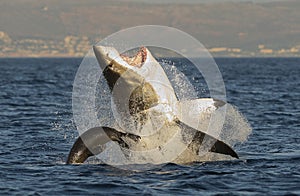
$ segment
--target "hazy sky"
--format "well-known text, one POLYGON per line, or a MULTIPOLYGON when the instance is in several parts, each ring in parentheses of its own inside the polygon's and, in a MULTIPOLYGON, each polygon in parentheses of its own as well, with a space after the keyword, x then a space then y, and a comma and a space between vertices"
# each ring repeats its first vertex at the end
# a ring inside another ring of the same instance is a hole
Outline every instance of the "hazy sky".
POLYGON ((264 2, 281 1, 285 1, 283 0, 150 0, 119 0, 122 1, 135 1, 139 2, 141 1, 149 3, 204 3, 202 2, 206 3, 223 2, 249 2, 260 3, 264 2))

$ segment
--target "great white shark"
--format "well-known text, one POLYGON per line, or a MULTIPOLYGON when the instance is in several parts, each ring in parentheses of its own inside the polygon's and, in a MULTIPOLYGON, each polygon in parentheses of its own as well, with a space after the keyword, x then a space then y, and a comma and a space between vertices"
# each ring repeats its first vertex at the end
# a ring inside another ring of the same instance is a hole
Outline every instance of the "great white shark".
POLYGON ((71 149, 67 160, 67 164, 82 163, 89 157, 99 154, 105 149, 104 144, 109 141, 113 141, 117 143, 124 152, 129 150, 136 151, 145 151, 153 149, 162 150, 164 143, 168 141, 168 134, 163 135, 162 133, 177 133, 184 138, 188 138, 188 134, 193 136, 189 139, 184 139, 183 143, 187 147, 172 162, 186 163, 187 162, 197 161, 197 158, 192 158, 186 159, 188 153, 190 157, 198 157, 202 148, 206 152, 227 155, 238 159, 238 156, 231 146, 217 139, 213 136, 203 130, 198 130, 198 125, 202 123, 202 119, 210 117, 212 113, 223 107, 226 103, 222 101, 211 98, 206 98, 182 101, 178 101, 173 88, 165 72, 161 66, 146 47, 141 47, 135 56, 127 56, 119 53, 114 47, 94 46, 93 50, 99 65, 103 71, 103 75, 107 82, 113 99, 113 108, 118 127, 95 127, 84 132, 75 142, 71 149), (199 115, 193 116, 187 115, 189 110, 195 111, 199 115))

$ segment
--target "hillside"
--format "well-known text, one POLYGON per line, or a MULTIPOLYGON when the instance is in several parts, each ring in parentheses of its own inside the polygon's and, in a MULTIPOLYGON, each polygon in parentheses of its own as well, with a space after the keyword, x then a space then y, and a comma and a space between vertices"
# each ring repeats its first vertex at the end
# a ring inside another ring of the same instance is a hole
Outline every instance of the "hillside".
POLYGON ((17 4, 15 1, 0 1, 0 30, 8 34, 13 40, 29 38, 48 40, 62 40, 66 35, 86 36, 93 42, 123 28, 139 25, 151 24, 172 26, 182 30, 194 36, 207 47, 225 47, 240 48, 244 50, 255 50, 260 43, 272 49, 288 48, 300 45, 300 0, 266 3, 231 3, 191 4, 155 4, 118 2, 90 0, 85 1, 75 0, 67 0, 63 1, 53 0, 19 0, 17 4))

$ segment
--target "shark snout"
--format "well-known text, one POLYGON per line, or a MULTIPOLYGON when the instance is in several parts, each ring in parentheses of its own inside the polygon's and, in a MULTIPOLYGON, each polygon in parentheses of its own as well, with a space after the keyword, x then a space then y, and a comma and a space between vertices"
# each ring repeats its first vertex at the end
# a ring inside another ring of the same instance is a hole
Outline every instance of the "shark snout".
POLYGON ((94 53, 99 64, 102 70, 104 70, 106 66, 110 65, 113 59, 112 57, 117 54, 118 54, 116 50, 114 48, 110 47, 100 46, 95 46, 94 44, 93 49, 94 53))

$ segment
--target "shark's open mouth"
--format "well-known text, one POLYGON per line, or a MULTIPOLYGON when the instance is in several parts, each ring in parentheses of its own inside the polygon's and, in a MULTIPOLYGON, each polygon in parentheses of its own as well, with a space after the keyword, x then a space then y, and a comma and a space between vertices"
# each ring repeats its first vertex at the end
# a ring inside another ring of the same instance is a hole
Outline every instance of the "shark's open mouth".
POLYGON ((133 56, 128 56, 124 54, 122 54, 120 55, 122 59, 130 65, 133 66, 138 67, 142 67, 143 63, 146 61, 147 55, 147 49, 145 47, 141 47, 137 53, 133 56))

